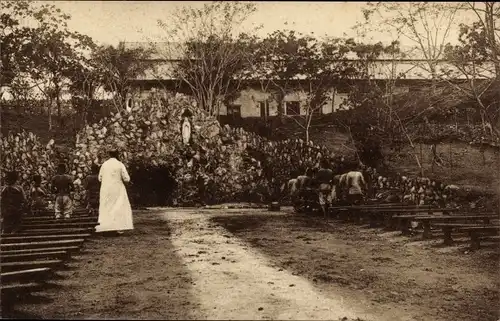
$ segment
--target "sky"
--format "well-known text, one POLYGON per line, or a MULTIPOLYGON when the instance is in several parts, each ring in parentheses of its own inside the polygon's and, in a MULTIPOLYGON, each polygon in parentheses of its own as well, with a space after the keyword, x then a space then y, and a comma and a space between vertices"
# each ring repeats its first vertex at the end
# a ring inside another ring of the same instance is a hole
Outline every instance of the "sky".
MULTIPOLYGON (((158 25, 158 20, 162 20, 168 23, 168 19, 175 9, 181 6, 201 7, 209 1, 34 1, 41 4, 46 3, 53 4, 71 17, 68 23, 70 29, 92 37, 97 43, 116 45, 121 41, 132 42, 138 42, 165 41, 165 34, 158 25)), ((351 36, 356 37, 356 32, 351 28, 359 21, 363 21, 362 9, 366 6, 366 2, 351 2, 341 1, 319 2, 306 1, 298 2, 274 1, 259 1, 255 3, 258 10, 239 29, 243 31, 252 29, 252 26, 260 25, 264 26, 257 35, 264 37, 275 30, 286 29, 291 29, 307 34, 314 33, 316 37, 329 36, 334 37, 351 36)), ((394 37, 386 34, 374 33, 372 42, 380 41, 388 45, 394 37)), ((457 29, 450 34, 449 39, 457 39, 457 29)), ((415 44, 401 39, 402 46, 410 46, 415 44)), ((371 25, 375 27, 379 25, 376 21, 371 25)))
MULTIPOLYGON (((72 17, 68 24, 70 28, 92 37, 97 43, 117 45, 120 41, 136 42, 165 41, 164 31, 159 28, 157 23, 159 19, 168 22, 169 15, 179 6, 189 6, 200 7, 210 1, 34 1, 41 3, 49 3, 53 4, 72 17)), ((291 29, 307 34, 314 33, 317 37, 327 36, 340 37, 345 35, 355 37, 356 33, 352 28, 357 22, 363 20, 362 9, 366 6, 366 2, 353 2, 341 1, 319 2, 307 1, 297 2, 275 1, 256 1, 257 10, 240 29, 249 29, 254 25, 264 25, 258 34, 263 37, 276 30, 283 29, 291 29)), ((389 44, 393 38, 390 34, 373 33, 374 39, 389 44)), ((457 29, 451 32, 449 39, 457 39, 457 29)), ((404 39, 400 39, 403 45, 409 46, 414 44, 404 39)), ((377 26, 376 20, 373 26, 377 26)))
MULTIPOLYGON (((204 1, 46 1, 55 5, 73 17, 69 23, 70 28, 90 36, 99 43, 116 44, 120 41, 136 42, 162 39, 162 32, 157 25, 157 19, 167 20, 173 9, 179 5, 188 6, 202 6, 204 1)), ((364 4, 363 2, 268 2, 256 2, 257 12, 249 19, 247 26, 263 24, 263 28, 260 32, 261 37, 275 30, 287 28, 306 33, 313 33, 318 36, 341 36, 345 33, 353 34, 351 28, 357 20, 363 17, 361 10, 364 4)))

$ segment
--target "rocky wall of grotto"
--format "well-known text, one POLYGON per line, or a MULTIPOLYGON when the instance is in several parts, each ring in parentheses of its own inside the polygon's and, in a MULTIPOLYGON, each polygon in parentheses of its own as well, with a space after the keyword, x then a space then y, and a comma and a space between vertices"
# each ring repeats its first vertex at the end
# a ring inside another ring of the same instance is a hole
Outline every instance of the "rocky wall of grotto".
MULTIPOLYGON (((265 197, 288 180, 292 174, 300 174, 307 167, 316 167, 321 158, 325 157, 335 162, 337 158, 324 147, 299 140, 268 141, 254 133, 247 132, 240 128, 232 128, 227 125, 221 127, 216 119, 195 108, 193 103, 187 96, 177 95, 163 99, 161 104, 144 104, 127 111, 117 113, 81 130, 76 137, 76 146, 73 150, 65 151, 58 150, 53 140, 44 146, 34 134, 25 132, 1 137, 1 145, 2 175, 5 171, 14 169, 21 173, 20 182, 27 193, 32 185, 33 174, 41 174, 44 186, 54 174, 57 163, 62 159, 69 163, 69 170, 75 180, 75 200, 78 207, 84 198, 83 179, 89 174, 92 163, 101 164, 106 158, 107 151, 111 148, 119 148, 125 165, 142 164, 146 167, 167 167, 177 184, 173 197, 173 205, 196 205, 207 199, 214 203, 241 201, 267 201, 265 197), (192 115, 192 142, 186 146, 182 141, 180 126, 183 112, 188 108, 192 115)), ((142 184, 132 176, 131 184, 142 184)), ((136 190, 142 191, 141 185, 136 190)))

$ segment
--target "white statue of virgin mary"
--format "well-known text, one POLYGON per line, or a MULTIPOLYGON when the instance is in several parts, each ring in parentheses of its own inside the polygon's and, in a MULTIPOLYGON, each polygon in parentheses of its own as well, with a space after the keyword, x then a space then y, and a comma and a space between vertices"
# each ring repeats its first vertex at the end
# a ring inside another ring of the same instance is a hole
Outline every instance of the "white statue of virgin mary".
POLYGON ((186 109, 183 113, 182 116, 181 127, 181 131, 182 139, 184 144, 187 145, 189 144, 191 139, 192 125, 191 126, 190 116, 192 115, 190 111, 186 109))

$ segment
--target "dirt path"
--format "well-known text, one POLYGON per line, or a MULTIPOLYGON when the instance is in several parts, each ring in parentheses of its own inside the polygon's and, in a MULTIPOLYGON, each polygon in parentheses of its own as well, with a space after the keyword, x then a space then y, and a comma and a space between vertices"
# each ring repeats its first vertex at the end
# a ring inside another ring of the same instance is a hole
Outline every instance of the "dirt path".
POLYGON ((73 257, 67 268, 57 273, 57 278, 51 282, 49 288, 15 307, 13 312, 2 311, 2 317, 47 319, 196 319, 197 302, 196 297, 192 297, 190 289, 192 282, 191 277, 176 253, 171 242, 171 229, 167 222, 161 218, 161 211, 134 211, 135 230, 119 237, 105 237, 97 235, 85 244, 83 253, 73 257))
POLYGON ((373 316, 366 315, 349 304, 340 296, 331 294, 327 296, 316 290, 308 280, 272 265, 258 252, 248 247, 248 245, 232 237, 222 227, 208 223, 211 216, 208 212, 198 214, 183 210, 166 212, 164 216, 169 222, 173 233, 172 242, 193 278, 194 284, 191 290, 200 302, 200 311, 203 319, 230 319, 317 320, 335 320, 345 318, 361 318, 365 320, 376 320, 373 316))
POLYGON ((212 221, 257 250, 272 263, 309 280, 325 294, 342 295, 346 301, 362 305, 366 311, 382 320, 449 321, 461 320, 476 321, 496 321, 500 319, 499 301, 499 248, 493 244, 475 252, 466 252, 467 243, 443 247, 440 237, 428 241, 400 236, 398 232, 384 232, 380 229, 374 229, 333 221, 327 227, 322 219, 283 213, 276 215, 247 213, 246 215, 231 215, 212 217, 212 221))
POLYGON ((58 272, 58 278, 41 294, 19 305, 7 314, 2 310, 2 317, 29 317, 37 319, 290 319, 298 320, 325 319, 400 321, 496 321, 499 317, 498 249, 482 249, 474 253, 463 254, 460 247, 439 247, 432 241, 420 242, 378 230, 338 223, 327 226, 320 220, 295 215, 285 212, 273 213, 261 210, 240 210, 155 209, 134 212, 135 229, 121 237, 96 237, 85 245, 85 251, 68 264, 69 269, 58 272))

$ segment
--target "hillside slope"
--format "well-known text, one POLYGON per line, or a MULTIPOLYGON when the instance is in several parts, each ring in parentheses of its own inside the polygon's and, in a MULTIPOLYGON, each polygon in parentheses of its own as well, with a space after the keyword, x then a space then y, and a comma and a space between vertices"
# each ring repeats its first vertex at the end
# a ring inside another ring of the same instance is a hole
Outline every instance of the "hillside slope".
MULTIPOLYGON (((408 146, 399 152, 390 149, 383 151, 386 158, 386 163, 393 171, 413 176, 419 175, 420 170, 413 154, 416 153, 421 160, 424 170, 425 175, 434 179, 452 183, 477 190, 493 193, 500 192, 499 188, 500 184, 500 153, 492 148, 486 149, 483 154, 478 147, 471 146, 462 142, 437 144, 437 152, 443 161, 443 166, 432 166, 432 160, 431 145, 423 144, 417 144, 414 151, 408 146)), ((353 152, 345 145, 348 145, 348 138, 346 134, 340 132, 333 127, 323 126, 318 126, 310 133, 312 142, 325 145, 334 152, 345 155, 353 152)))
POLYGON ((43 143, 48 142, 51 138, 55 139, 56 143, 62 145, 73 146, 75 137, 78 128, 73 118, 71 117, 63 117, 63 121, 61 125, 57 116, 53 116, 52 119, 53 126, 52 131, 49 131, 48 124, 48 116, 42 113, 36 114, 21 113, 8 109, 3 109, 0 116, 1 124, 1 131, 2 135, 6 135, 10 132, 15 133, 23 131, 31 132, 40 137, 43 143))

